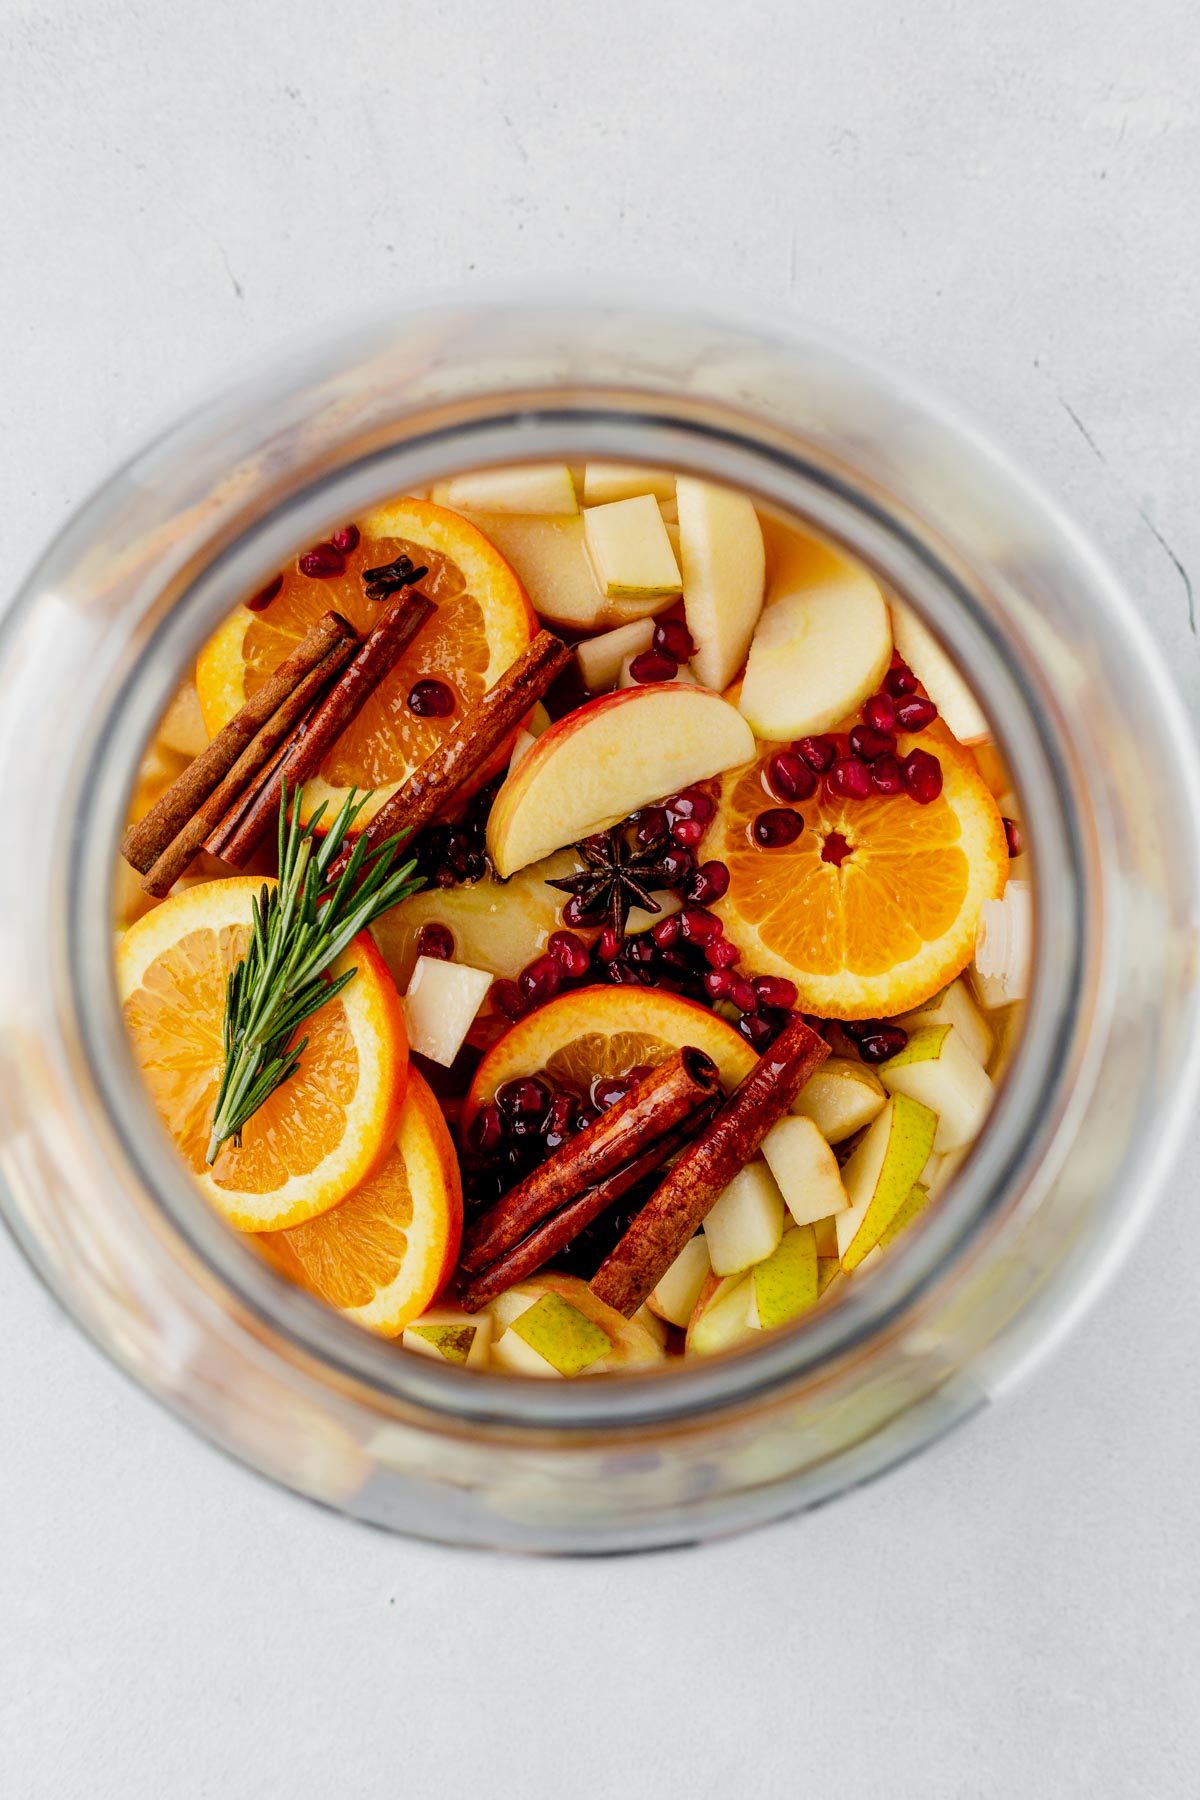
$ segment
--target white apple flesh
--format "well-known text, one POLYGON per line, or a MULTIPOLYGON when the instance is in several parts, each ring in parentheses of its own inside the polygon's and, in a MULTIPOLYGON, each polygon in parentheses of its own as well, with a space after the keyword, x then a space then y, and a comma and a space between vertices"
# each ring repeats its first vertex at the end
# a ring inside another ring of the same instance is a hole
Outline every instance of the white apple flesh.
POLYGON ((970 746, 990 736, 988 721, 958 670, 924 622, 908 607, 894 602, 891 608, 894 644, 897 652, 909 666, 937 707, 946 726, 959 741, 970 746))
POLYGON ((791 1107, 791 1114, 812 1120, 828 1144, 837 1144, 852 1136, 877 1117, 886 1102, 886 1091, 876 1075, 857 1059, 830 1056, 806 1084, 791 1107))
POLYGON ((687 1326, 711 1269, 707 1243, 703 1234, 699 1234, 688 1242, 649 1296, 648 1306, 666 1321, 682 1328, 687 1326))
POLYGON ((589 463, 584 467, 583 484, 584 505, 591 506, 649 494, 663 501, 674 499, 675 477, 671 472, 647 466, 612 463, 589 463))
POLYGON ((447 1068, 453 1063, 492 984, 492 973, 455 962, 419 955, 402 1003, 410 1048, 447 1068))
POLYGON ((690 665, 701 684, 720 691, 727 687, 743 664, 763 605, 765 570, 763 535, 755 509, 746 496, 695 478, 680 476, 676 485, 685 616, 695 647, 690 665))
POLYGON ((583 684, 590 695, 608 691, 615 687, 628 660, 650 648, 655 627, 653 617, 647 617, 585 639, 576 646, 574 654, 583 684))
POLYGON ((532 464, 477 471, 451 478, 444 486, 445 506, 456 511, 488 511, 513 514, 549 516, 571 516, 578 512, 578 503, 570 471, 565 464, 532 464))
POLYGON ((680 593, 682 582, 673 547, 656 500, 650 494, 586 508, 583 516, 585 544, 598 587, 609 599, 647 599, 680 593))
POLYGON ((889 665, 892 645, 889 611, 879 588, 866 571, 847 564, 846 579, 783 596, 764 609, 751 644, 738 705, 760 739, 779 741, 825 732, 854 711, 877 688, 889 665))

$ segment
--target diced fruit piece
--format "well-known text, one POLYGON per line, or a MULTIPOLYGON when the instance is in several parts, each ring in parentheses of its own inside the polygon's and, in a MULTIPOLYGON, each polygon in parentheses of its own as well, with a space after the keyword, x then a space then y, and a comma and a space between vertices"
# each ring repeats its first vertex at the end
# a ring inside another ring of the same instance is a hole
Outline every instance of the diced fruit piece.
POLYGON ((878 685, 889 664, 892 645, 889 611, 877 584, 866 571, 847 565, 847 580, 797 592, 778 599, 762 612, 751 645, 738 705, 760 739, 789 740, 825 732, 853 712, 878 685))
POLYGON ((890 1093, 906 1095, 932 1109, 939 1117, 933 1150, 940 1155, 974 1141, 986 1117, 994 1096, 993 1084, 979 1062, 971 1055, 956 1027, 945 1024, 925 1027, 911 1034, 904 1050, 879 1067, 880 1078, 890 1093))
POLYGON ((742 1168, 723 1191, 705 1218, 703 1228, 713 1272, 722 1277, 738 1273, 770 1255, 779 1242, 783 1227, 784 1200, 771 1173, 764 1161, 755 1159, 742 1168))
POLYGON ((506 560, 523 585, 538 616, 552 626, 587 631, 620 624, 630 617, 640 617, 650 609, 647 605, 609 601, 599 590, 585 551, 583 517, 541 519, 495 513, 471 513, 470 520, 506 560))
POLYGON ((831 543, 764 510, 759 516, 766 554, 767 605, 772 604, 779 597, 802 590, 856 578, 861 566, 831 543))
POLYGON ((796 1225, 805 1226, 843 1210, 849 1203, 833 1151, 811 1117, 789 1116, 780 1120, 768 1133, 762 1144, 762 1153, 796 1225))
POLYGON ((751 1274, 752 1300, 749 1319, 761 1329, 770 1329, 785 1324, 815 1304, 818 1297, 818 1261, 814 1234, 811 1225, 801 1225, 796 1229, 785 1232, 774 1252, 754 1266, 751 1274))
POLYGON ((645 495, 587 508, 583 514, 585 543, 598 586, 607 597, 641 599, 681 592, 682 581, 675 554, 656 500, 651 496, 645 495))
POLYGON ((654 618, 646 617, 586 639, 577 644, 574 653, 584 687, 590 695, 605 692, 615 687, 627 661, 650 648, 654 631, 654 618))
POLYGON ((669 1336, 666 1321, 652 1310, 648 1304, 643 1304, 632 1316, 633 1320, 644 1328, 661 1350, 665 1353, 669 1336))
POLYGON ((453 510, 558 516, 577 514, 578 504, 570 472, 566 464, 541 464, 482 470, 454 477, 445 486, 445 504, 453 510))
POLYGON ((989 736, 989 725, 979 705, 954 664, 925 624, 913 610, 899 603, 893 603, 891 609, 893 637, 896 651, 911 669, 936 705, 947 727, 961 743, 977 744, 989 736))
POLYGON ((460 963, 422 955, 417 958, 404 1000, 404 1010, 410 1046, 415 1051, 446 1067, 453 1063, 492 983, 492 973, 460 963))
POLYGON ((677 892, 665 890, 654 890, 651 895, 658 903, 660 910, 653 914, 643 907, 635 905, 631 908, 626 920, 625 931, 626 936, 636 935, 673 916, 682 910, 683 900, 677 892))
POLYGON ((1026 998, 1032 961, 1033 937, 1032 893, 1029 882, 1008 880, 1001 899, 986 902, 981 909, 975 946, 975 963, 981 978, 998 982, 1007 1003, 1026 998))
POLYGON ((885 1251, 892 1243, 913 1221, 928 1203, 931 1193, 920 1183, 916 1183, 888 1226, 879 1238, 878 1248, 885 1251))
POLYGON ((488 1365, 492 1331, 492 1319, 487 1312, 472 1316, 452 1307, 434 1307, 426 1311, 404 1329, 401 1340, 403 1347, 422 1355, 461 1366, 480 1368, 488 1365))
POLYGON ((675 478, 672 472, 646 466, 611 463, 588 463, 584 469, 583 498, 587 507, 649 494, 661 500, 673 499, 675 491, 675 478))
POLYGON ((681 476, 677 482, 681 560, 686 621, 695 646, 690 663, 698 681, 719 692, 729 685, 743 664, 763 605, 765 558, 762 531, 754 507, 746 496, 695 478, 681 476))
POLYGON ((753 758, 753 738, 745 721, 729 703, 704 688, 662 684, 599 697, 552 724, 498 792, 487 825, 487 848, 499 875, 507 876, 561 847, 607 828, 642 806, 753 758))
POLYGON ((985 1068, 990 1059, 993 1046, 993 1029, 982 1016, 964 980, 960 978, 951 983, 942 993, 923 1006, 898 1018, 895 1022, 911 1033, 923 1027, 947 1024, 954 1026, 971 1055, 985 1068))
POLYGON ((887 1092, 873 1071, 855 1059, 830 1056, 806 1084, 791 1107, 792 1114, 812 1121, 828 1144, 840 1144, 873 1120, 886 1104, 887 1092))
POLYGON ((819 1258, 831 1257, 836 1258, 838 1254, 836 1216, 813 1222, 814 1235, 819 1258))
POLYGON ((195 682, 190 680, 181 685, 173 697, 156 730, 156 741, 164 745, 170 750, 189 759, 197 757, 207 748, 209 740, 195 682))
POLYGON ((839 1250, 844 1270, 853 1270, 877 1243, 917 1182, 931 1153, 938 1120, 932 1109, 905 1095, 895 1095, 867 1131, 842 1171, 843 1183, 850 1200, 850 1208, 836 1215, 839 1250))
POLYGON ((536 740, 535 735, 527 730, 521 728, 515 737, 508 767, 510 774, 516 769, 536 740))
POLYGON ((582 1312, 559 1294, 552 1292, 543 1295, 529 1308, 522 1312, 509 1329, 564 1377, 577 1375, 611 1351, 614 1345, 605 1332, 582 1312))
MULTIPOLYGON (((677 666, 673 672, 664 674, 659 679, 664 682, 697 685, 697 678, 691 666, 686 663, 677 666)), ((639 659, 631 656, 624 659, 620 673, 618 687, 622 690, 645 684, 638 681, 632 665, 639 659)))
POLYGON ((826 1289, 832 1281, 842 1273, 840 1259, 835 1256, 830 1257, 820 1256, 818 1260, 818 1298, 822 1297, 826 1289))
POLYGON ((702 1289, 711 1271, 711 1265, 706 1237, 701 1233, 689 1241, 649 1297, 648 1306, 662 1318, 679 1327, 686 1328, 694 1311, 702 1289))
POLYGON ((688 1328, 685 1349, 688 1354, 713 1354, 732 1347, 752 1337, 757 1327, 751 1323, 750 1315, 754 1297, 752 1278, 748 1274, 721 1279, 711 1275, 699 1299, 688 1328))
POLYGON ((589 1374, 658 1362, 664 1353, 661 1345, 641 1321, 625 1318, 592 1293, 587 1284, 576 1277, 547 1270, 499 1296, 490 1306, 494 1332, 492 1356, 494 1366, 518 1372, 552 1377, 562 1372, 547 1360, 548 1350, 536 1348, 511 1328, 542 1298, 552 1295, 565 1302, 608 1340, 610 1348, 587 1366, 589 1374))

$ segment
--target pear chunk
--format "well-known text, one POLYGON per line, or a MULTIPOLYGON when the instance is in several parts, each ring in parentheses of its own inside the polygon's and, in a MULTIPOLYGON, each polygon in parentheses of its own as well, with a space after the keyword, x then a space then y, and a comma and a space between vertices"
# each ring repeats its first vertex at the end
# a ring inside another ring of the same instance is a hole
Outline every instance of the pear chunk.
POLYGON ((836 1159, 828 1143, 810 1117, 786 1116, 767 1133, 762 1145, 762 1153, 796 1225, 807 1226, 846 1208, 849 1204, 836 1159))
POLYGON ((404 1348, 428 1357, 467 1367, 487 1367, 492 1333, 492 1320, 489 1314, 470 1315, 450 1307, 435 1307, 429 1309, 404 1329, 401 1340, 404 1348))
POLYGON ((651 1310, 670 1323, 686 1329, 711 1269, 707 1242, 702 1232, 689 1241, 661 1279, 649 1298, 648 1304, 651 1310))
POLYGON ((705 1218, 703 1228, 714 1273, 721 1277, 738 1273, 770 1255, 779 1242, 783 1227, 784 1200, 765 1162, 755 1159, 742 1168, 723 1191, 705 1218))
POLYGON ((533 464, 477 471, 452 478, 444 487, 445 505, 455 511, 480 511, 547 516, 569 516, 578 513, 578 504, 569 468, 564 464, 533 464))
POLYGON ((886 1103, 886 1090, 871 1069, 856 1059, 830 1056, 806 1083, 790 1109, 793 1115, 811 1119, 828 1144, 837 1144, 852 1136, 875 1118, 886 1103))
POLYGON ((749 1319, 761 1329, 770 1329, 783 1325, 815 1305, 818 1297, 818 1262, 815 1237, 811 1225, 804 1225, 785 1232, 774 1253, 754 1266, 751 1273, 752 1297, 749 1319))
POLYGON ((993 1102, 994 1088, 990 1078, 966 1047, 962 1034, 951 1024, 924 1026, 912 1034, 905 1048, 880 1067, 880 1079, 891 1094, 904 1094, 936 1111, 939 1125, 932 1149, 939 1155, 961 1148, 975 1139, 993 1102))
POLYGON ((583 499, 587 507, 649 494, 663 501, 674 498, 675 478, 671 472, 647 466, 612 463, 589 463, 585 466, 583 480, 583 499))
POLYGON ((492 973, 454 962, 422 955, 417 957, 403 1005, 410 1048, 448 1068, 454 1061, 493 981, 492 973))
POLYGON ((844 1271, 855 1268, 876 1245, 907 1199, 929 1159, 938 1123, 937 1116, 929 1107, 906 1095, 894 1095, 868 1130, 841 1172, 851 1206, 836 1215, 838 1244, 844 1271))

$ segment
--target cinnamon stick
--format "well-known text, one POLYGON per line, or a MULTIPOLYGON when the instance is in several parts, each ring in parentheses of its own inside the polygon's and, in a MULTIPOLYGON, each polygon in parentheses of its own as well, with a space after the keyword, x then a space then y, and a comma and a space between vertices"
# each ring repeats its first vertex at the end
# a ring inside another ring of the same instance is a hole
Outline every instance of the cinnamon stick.
POLYGON ((718 1090, 717 1066, 700 1050, 688 1047, 677 1051, 670 1059, 651 1071, 608 1110, 564 1144, 474 1222, 465 1235, 459 1261, 468 1273, 477 1273, 516 1246, 542 1220, 635 1157, 718 1090))
POLYGON ((217 827, 233 814, 239 800, 245 801, 285 746, 291 732, 354 653, 356 639, 342 638, 315 668, 308 673, 250 742, 237 761, 144 875, 141 886, 147 893, 164 898, 217 827))
POLYGON ((294 793, 314 774, 331 747, 361 709, 370 694, 392 670, 416 634, 435 610, 434 603, 420 593, 410 592, 387 609, 321 703, 301 722, 286 746, 286 753, 275 761, 260 780, 247 804, 230 820, 223 821, 206 840, 205 849, 235 867, 243 867, 275 821, 285 777, 289 791, 294 793))
MULTIPOLYGON (((543 695, 570 661, 571 651, 555 636, 544 629, 415 771, 378 812, 365 829, 370 848, 396 833, 417 834, 445 805, 451 796, 483 766, 489 757, 543 695)), ((348 845, 330 871, 331 879, 338 877, 348 860, 354 845, 348 845)))
POLYGON ((708 1128, 689 1146, 626 1231, 589 1285, 595 1294, 624 1315, 631 1316, 655 1288, 735 1174, 755 1155, 768 1131, 776 1124, 829 1052, 827 1044, 797 1016, 792 1018, 741 1084, 719 1110, 708 1128))
POLYGON ((140 820, 129 828, 121 845, 121 854, 135 870, 145 875, 225 776, 229 773, 252 740, 297 687, 341 641, 358 641, 353 626, 336 612, 327 612, 238 712, 140 820))

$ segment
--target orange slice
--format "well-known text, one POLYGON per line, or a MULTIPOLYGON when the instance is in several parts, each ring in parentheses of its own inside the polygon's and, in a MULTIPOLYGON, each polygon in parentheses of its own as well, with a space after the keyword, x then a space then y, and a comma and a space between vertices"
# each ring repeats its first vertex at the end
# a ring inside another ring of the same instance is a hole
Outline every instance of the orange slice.
POLYGON ((446 1123, 430 1088, 414 1069, 410 1074, 395 1143, 376 1172, 337 1206, 304 1224, 258 1237, 259 1244, 278 1269, 363 1327, 385 1336, 395 1336, 424 1311, 449 1278, 457 1258, 462 1226, 462 1196, 457 1158, 446 1123))
POLYGON ((240 1149, 226 1142, 211 1168, 205 1158, 221 1067, 226 976, 248 941, 253 900, 263 883, 256 877, 208 882, 179 892, 132 926, 120 939, 116 956, 119 991, 136 1059, 155 1105, 192 1174, 212 1204, 231 1224, 246 1230, 276 1229, 312 1218, 339 1202, 375 1169, 394 1142, 407 1071, 407 1040, 398 995, 382 959, 367 935, 357 937, 330 973, 356 967, 356 978, 303 1026, 309 1041, 297 1074, 274 1093, 245 1126, 240 1149))
POLYGON ((800 1010, 823 1017, 849 1019, 891 1016, 918 1006, 950 982, 972 958, 981 904, 1001 893, 1007 874, 1007 851, 1001 817, 969 751, 940 728, 898 740, 901 757, 917 745, 936 756, 943 769, 943 794, 924 807, 905 795, 860 800, 829 800, 822 784, 812 799, 798 806, 806 829, 789 848, 761 849, 748 834, 754 816, 779 803, 764 790, 761 762, 727 774, 722 780, 719 810, 700 854, 726 862, 731 876, 729 892, 714 908, 755 973, 782 975, 797 983, 800 1010))
MULTIPOLYGON (((375 791, 359 822, 365 822, 511 664, 536 632, 536 620, 522 585, 496 549, 468 521, 430 502, 401 498, 364 518, 359 545, 346 559, 344 575, 328 580, 308 578, 293 563, 283 574, 279 593, 261 613, 239 607, 203 648, 197 666, 197 684, 205 725, 210 737, 222 728, 325 611, 335 609, 365 634, 377 621, 385 604, 366 600, 361 573, 406 555, 430 570, 420 585, 438 609, 330 751, 317 776, 305 786, 304 817, 328 800, 331 819, 349 787, 375 791), (451 688, 457 704, 447 718, 417 717, 406 703, 415 681, 433 676, 451 688)), ((506 763, 511 746, 504 745, 493 760, 495 769, 506 763)), ((495 770, 481 771, 480 783, 495 770)))
POLYGON ((665 991, 624 986, 594 986, 563 993, 511 1027, 490 1049, 479 1065, 464 1104, 463 1128, 503 1083, 519 1076, 542 1072, 559 1088, 583 1095, 595 1076, 623 1076, 638 1065, 656 1066, 684 1045, 700 1048, 715 1060, 725 1089, 735 1087, 755 1065, 757 1057, 732 1026, 700 1004, 665 991))

